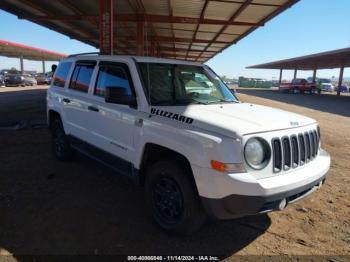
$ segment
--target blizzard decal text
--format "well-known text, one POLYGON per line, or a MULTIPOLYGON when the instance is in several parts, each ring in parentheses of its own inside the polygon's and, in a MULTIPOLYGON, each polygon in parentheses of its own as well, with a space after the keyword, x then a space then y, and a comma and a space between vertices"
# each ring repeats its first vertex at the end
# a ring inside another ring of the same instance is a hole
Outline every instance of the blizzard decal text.
POLYGON ((154 108, 151 108, 151 114, 169 118, 174 120, 189 124, 192 124, 193 120, 192 118, 186 117, 182 115, 165 111, 154 108))

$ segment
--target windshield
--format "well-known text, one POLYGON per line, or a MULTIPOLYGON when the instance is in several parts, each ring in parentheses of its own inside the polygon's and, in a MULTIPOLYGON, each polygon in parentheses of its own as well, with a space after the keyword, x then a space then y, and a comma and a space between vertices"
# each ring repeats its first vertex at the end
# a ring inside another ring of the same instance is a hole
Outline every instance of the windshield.
POLYGON ((331 83, 331 80, 327 79, 320 79, 319 82, 322 83, 331 83))
POLYGON ((227 103, 238 102, 238 100, 232 93, 219 77, 208 68, 200 66, 193 66, 172 64, 150 63, 139 63, 142 78, 147 96, 149 96, 151 105, 171 105, 202 104, 227 103))

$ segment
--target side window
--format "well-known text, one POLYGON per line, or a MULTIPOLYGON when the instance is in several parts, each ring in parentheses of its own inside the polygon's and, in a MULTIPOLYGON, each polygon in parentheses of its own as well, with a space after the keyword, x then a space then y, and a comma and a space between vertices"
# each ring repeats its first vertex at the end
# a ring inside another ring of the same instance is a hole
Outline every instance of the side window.
POLYGON ((75 68, 74 69, 69 87, 71 89, 87 93, 88 91, 89 85, 94 68, 94 65, 82 64, 76 64, 75 68))
POLYGON ((126 89, 128 95, 132 95, 133 94, 131 86, 131 80, 129 80, 127 72, 124 66, 118 65, 102 65, 104 64, 100 65, 98 75, 94 92, 95 95, 99 96, 104 97, 106 87, 110 86, 111 87, 121 87, 126 89))
POLYGON ((63 62, 62 64, 61 62, 56 70, 55 75, 53 81, 53 85, 56 86, 60 87, 64 87, 67 79, 68 74, 72 64, 72 62, 63 62))

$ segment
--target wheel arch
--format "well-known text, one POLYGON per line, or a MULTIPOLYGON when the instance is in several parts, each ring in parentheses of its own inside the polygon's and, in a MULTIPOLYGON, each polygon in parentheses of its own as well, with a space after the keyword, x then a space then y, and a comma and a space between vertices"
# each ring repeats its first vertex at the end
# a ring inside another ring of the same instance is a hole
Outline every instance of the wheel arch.
POLYGON ((198 195, 198 189, 195 180, 190 162, 187 157, 180 153, 170 148, 153 143, 146 143, 143 150, 142 158, 140 168, 140 185, 143 186, 147 175, 146 172, 148 167, 160 160, 168 160, 177 161, 184 165, 190 172, 190 178, 196 190, 198 195))
POLYGON ((60 119, 62 122, 62 119, 60 113, 55 110, 51 109, 48 112, 48 124, 50 129, 52 125, 52 124, 55 119, 60 119))

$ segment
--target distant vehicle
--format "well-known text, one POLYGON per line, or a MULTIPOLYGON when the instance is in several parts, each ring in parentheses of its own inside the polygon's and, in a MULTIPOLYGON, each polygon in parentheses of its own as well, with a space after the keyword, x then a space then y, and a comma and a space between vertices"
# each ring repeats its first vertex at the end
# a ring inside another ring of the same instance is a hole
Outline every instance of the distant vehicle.
POLYGON ((37 81, 36 81, 35 77, 31 76, 33 75, 27 74, 23 74, 22 76, 24 79, 25 86, 26 85, 30 86, 37 85, 37 81))
POLYGON ((35 76, 38 85, 44 84, 47 85, 51 83, 51 77, 46 74, 42 73, 41 74, 37 74, 36 77, 35 76))
POLYGON ((19 74, 13 74, 11 75, 7 75, 7 77, 5 81, 5 85, 8 86, 25 86, 25 80, 24 76, 23 76, 19 74))
POLYGON ((323 78, 318 78, 317 81, 317 85, 320 90, 327 92, 332 92, 336 89, 335 88, 332 83, 332 80, 331 79, 323 78))
POLYGON ((302 93, 306 92, 313 93, 320 93, 320 89, 318 89, 316 83, 314 82, 309 83, 306 79, 300 78, 296 78, 290 83, 282 83, 279 88, 280 91, 295 93, 302 93))
POLYGON ((318 84, 327 83, 332 83, 331 79, 324 78, 321 78, 317 79, 317 81, 318 84))
POLYGON ((2 69, 1 71, 0 69, 0 75, 4 76, 8 74, 9 72, 10 71, 6 69, 2 69))
POLYGON ((28 74, 10 74, 12 75, 7 75, 7 77, 5 80, 5 85, 8 86, 32 86, 37 84, 37 82, 34 77, 28 74))
MULTIPOLYGON (((342 93, 346 93, 349 92, 350 89, 349 88, 347 85, 342 85, 340 89, 341 94, 342 93)), ((338 91, 338 87, 335 87, 335 91, 338 91)))
POLYGON ((227 85, 238 85, 238 80, 229 80, 225 82, 227 85))
POLYGON ((333 84, 331 83, 321 83, 320 87, 322 91, 329 92, 334 92, 335 90, 335 88, 333 84))
POLYGON ((1 74, 0 77, 0 87, 5 86, 5 79, 1 74))
MULTIPOLYGON (((2 76, 3 80, 6 81, 6 80, 11 73, 10 70, 4 69, 3 68, 0 72, 0 76, 2 76)), ((17 73, 13 73, 11 74, 15 74, 17 73)))

